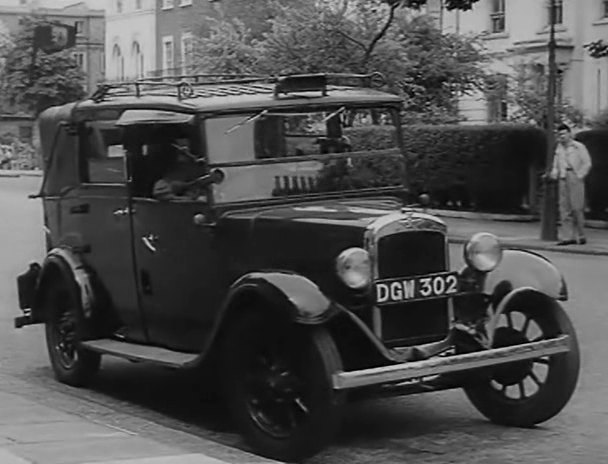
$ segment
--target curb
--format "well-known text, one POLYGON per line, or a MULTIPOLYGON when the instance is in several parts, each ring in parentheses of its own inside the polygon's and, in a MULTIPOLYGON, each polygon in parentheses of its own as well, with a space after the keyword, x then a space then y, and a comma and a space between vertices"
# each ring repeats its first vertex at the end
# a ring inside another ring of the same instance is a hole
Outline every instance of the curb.
MULTIPOLYGON (((465 211, 444 210, 440 209, 427 209, 428 212, 439 217, 474 220, 487 220, 499 222, 527 222, 525 223, 539 222, 540 220, 539 216, 535 215, 486 213, 465 211)), ((608 221, 602 220, 585 220, 585 227, 596 229, 608 229, 608 221)))
POLYGON ((507 214, 489 213, 465 211, 434 209, 430 208, 427 211, 440 217, 445 217, 462 219, 485 220, 515 222, 535 222, 539 220, 537 216, 526 214, 507 214))
MULTIPOLYGON (((501 242, 507 248, 522 248, 532 250, 549 251, 559 253, 598 256, 608 256, 608 250, 589 249, 577 248, 571 248, 547 244, 547 245, 514 241, 512 242, 507 239, 502 239, 501 242)), ((464 244, 470 239, 458 236, 448 237, 449 243, 458 244, 464 244)))
POLYGON ((40 170, 0 170, 0 177, 8 177, 12 178, 19 177, 42 177, 42 171, 40 170))

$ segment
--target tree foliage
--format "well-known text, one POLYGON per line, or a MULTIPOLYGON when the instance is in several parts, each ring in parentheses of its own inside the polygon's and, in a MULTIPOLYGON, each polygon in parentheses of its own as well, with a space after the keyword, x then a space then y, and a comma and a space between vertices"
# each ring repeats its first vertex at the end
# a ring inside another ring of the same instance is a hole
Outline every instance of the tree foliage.
MULTIPOLYGON (((443 4, 446 9, 451 10, 468 10, 472 9, 473 5, 480 0, 444 0, 443 4)), ((427 4, 427 0, 384 0, 390 5, 395 5, 409 8, 413 8, 417 9, 427 4)))
MULTIPOLYGON (((547 96, 548 76, 544 68, 531 63, 522 62, 515 65, 513 74, 509 78, 506 98, 508 104, 513 110, 509 117, 511 121, 520 123, 531 124, 541 127, 546 126, 547 108, 547 96)), ((583 112, 571 104, 567 98, 556 98, 555 115, 557 121, 563 121, 575 126, 581 126, 585 123, 583 112)))
POLYGON ((33 32, 36 25, 41 25, 46 23, 43 19, 32 17, 24 18, 22 29, 14 37, 12 43, 5 44, 0 52, 4 58, 0 84, 5 104, 16 107, 38 114, 46 108, 82 98, 85 93, 83 86, 85 75, 71 55, 71 51, 67 50, 47 55, 41 52, 37 52, 36 63, 32 67, 33 45, 33 32))
POLYGON ((424 2, 395 2, 383 0, 318 0, 304 3, 297 7, 275 3, 276 10, 267 32, 259 39, 254 38, 238 19, 226 17, 216 21, 210 34, 199 42, 198 69, 204 72, 251 72, 269 74, 332 72, 343 73, 367 73, 378 70, 385 76, 389 91, 403 95, 406 99, 410 115, 405 119, 427 122, 455 121, 457 95, 470 92, 482 85, 484 74, 481 65, 483 58, 480 42, 473 38, 450 34, 442 34, 427 16, 409 14, 399 6, 418 7, 424 2))
POLYGON ((209 35, 198 38, 194 51, 194 59, 195 67, 208 73, 221 74, 247 74, 256 72, 259 59, 259 52, 256 48, 256 41, 240 19, 236 18, 229 20, 222 17, 219 19, 207 18, 210 29, 209 35))

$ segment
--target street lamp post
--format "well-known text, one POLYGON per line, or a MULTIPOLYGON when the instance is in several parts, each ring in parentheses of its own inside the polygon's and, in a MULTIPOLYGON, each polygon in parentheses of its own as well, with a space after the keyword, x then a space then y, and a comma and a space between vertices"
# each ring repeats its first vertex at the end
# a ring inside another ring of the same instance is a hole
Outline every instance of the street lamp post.
MULTIPOLYGON (((556 42, 555 37, 556 7, 555 0, 550 0, 549 12, 550 20, 550 33, 548 47, 548 61, 549 69, 547 95, 547 102, 546 133, 547 139, 546 170, 549 171, 552 166, 555 148, 555 135, 554 131, 555 121, 555 104, 557 68, 556 63, 556 42)), ((543 200, 543 206, 541 214, 541 240, 552 241, 557 240, 557 183, 546 179, 543 200)))

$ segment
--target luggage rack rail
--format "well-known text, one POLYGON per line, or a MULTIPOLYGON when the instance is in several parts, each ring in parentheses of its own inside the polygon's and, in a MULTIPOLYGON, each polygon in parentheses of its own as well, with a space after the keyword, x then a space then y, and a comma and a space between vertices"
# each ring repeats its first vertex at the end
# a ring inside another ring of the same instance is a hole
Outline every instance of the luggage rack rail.
POLYGON ((381 73, 374 72, 369 74, 340 74, 336 73, 316 74, 305 74, 270 76, 250 74, 199 74, 153 77, 129 81, 101 83, 96 90, 89 98, 98 103, 111 96, 134 96, 138 98, 145 95, 172 96, 181 100, 200 97, 235 96, 258 94, 273 94, 275 98, 279 98, 281 94, 287 94, 295 92, 318 91, 323 95, 327 94, 328 86, 347 88, 352 87, 359 87, 378 88, 386 83, 381 73))

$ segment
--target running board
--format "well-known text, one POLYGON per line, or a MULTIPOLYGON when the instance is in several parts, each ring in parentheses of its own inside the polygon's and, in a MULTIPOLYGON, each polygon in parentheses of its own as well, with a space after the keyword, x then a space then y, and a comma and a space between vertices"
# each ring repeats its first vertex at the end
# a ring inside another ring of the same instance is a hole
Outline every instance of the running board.
POLYGON ((105 354, 122 358, 136 362, 148 362, 174 368, 182 368, 189 367, 195 364, 199 358, 199 354, 186 353, 174 351, 164 348, 144 345, 111 339, 99 339, 82 342, 81 347, 101 354, 105 354))

